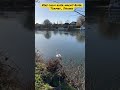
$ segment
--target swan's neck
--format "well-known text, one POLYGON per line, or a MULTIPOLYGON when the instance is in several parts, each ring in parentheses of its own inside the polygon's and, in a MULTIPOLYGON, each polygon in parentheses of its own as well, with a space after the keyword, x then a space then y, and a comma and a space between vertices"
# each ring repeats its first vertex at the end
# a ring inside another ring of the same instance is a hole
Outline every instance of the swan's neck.
POLYGON ((56 51, 56 55, 59 54, 57 49, 56 51))

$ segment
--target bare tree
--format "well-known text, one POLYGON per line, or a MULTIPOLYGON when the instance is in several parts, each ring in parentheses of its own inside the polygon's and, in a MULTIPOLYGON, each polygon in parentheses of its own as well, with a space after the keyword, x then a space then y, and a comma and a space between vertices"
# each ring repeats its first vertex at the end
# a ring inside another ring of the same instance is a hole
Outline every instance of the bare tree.
POLYGON ((64 65, 65 64, 61 64, 63 65, 63 69, 66 75, 66 80, 73 86, 78 90, 85 90, 85 67, 84 62, 78 65, 76 65, 78 64, 73 61, 75 60, 70 59, 70 61, 69 61, 64 65))
POLYGON ((85 17, 83 16, 79 16, 77 20, 76 26, 83 26, 85 22, 85 17))

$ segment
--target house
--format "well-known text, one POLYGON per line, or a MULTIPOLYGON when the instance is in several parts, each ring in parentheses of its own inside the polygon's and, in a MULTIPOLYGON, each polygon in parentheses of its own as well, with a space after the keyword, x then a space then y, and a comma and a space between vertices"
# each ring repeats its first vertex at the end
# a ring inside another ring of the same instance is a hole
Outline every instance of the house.
POLYGON ((72 22, 71 21, 70 26, 75 28, 76 26, 76 22, 72 22))
POLYGON ((69 23, 64 23, 63 26, 64 28, 68 28, 69 27, 69 23))

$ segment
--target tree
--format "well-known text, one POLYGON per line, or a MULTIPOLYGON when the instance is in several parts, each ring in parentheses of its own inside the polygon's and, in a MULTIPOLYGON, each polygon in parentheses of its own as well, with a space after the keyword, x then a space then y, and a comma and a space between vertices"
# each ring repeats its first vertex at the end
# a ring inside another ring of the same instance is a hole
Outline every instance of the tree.
POLYGON ((51 25, 52 23, 47 19, 45 20, 44 20, 43 24, 46 25, 51 25))
POLYGON ((84 25, 85 21, 85 17, 83 16, 79 16, 77 20, 76 26, 80 26, 80 27, 84 25))
POLYGON ((51 26, 52 24, 47 18, 45 21, 44 19, 43 25, 47 28, 51 26))

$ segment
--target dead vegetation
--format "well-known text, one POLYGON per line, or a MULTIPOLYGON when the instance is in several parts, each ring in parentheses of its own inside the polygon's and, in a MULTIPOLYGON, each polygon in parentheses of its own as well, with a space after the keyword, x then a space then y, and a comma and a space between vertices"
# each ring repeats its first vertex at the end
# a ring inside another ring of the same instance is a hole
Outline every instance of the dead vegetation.
MULTIPOLYGON (((75 64, 77 63, 73 61, 75 60, 69 59, 67 63, 64 63, 63 60, 59 60, 59 58, 52 58, 48 60, 44 60, 44 59, 40 53, 39 51, 35 54, 36 56, 35 55, 36 59, 36 65, 38 68, 36 70, 37 72, 39 68, 39 70, 41 78, 42 79, 44 83, 46 83, 50 86, 54 88, 53 90, 55 89, 56 90, 85 90, 85 68, 83 63, 81 64, 75 64)), ((50 89, 45 89, 48 90, 50 89)), ((40 90, 39 88, 38 90, 40 90)))

